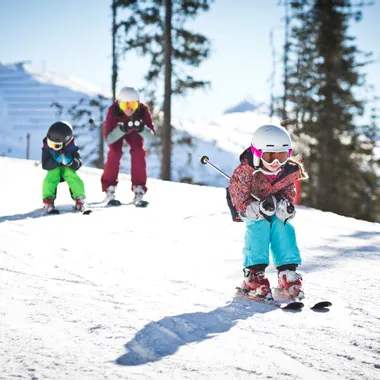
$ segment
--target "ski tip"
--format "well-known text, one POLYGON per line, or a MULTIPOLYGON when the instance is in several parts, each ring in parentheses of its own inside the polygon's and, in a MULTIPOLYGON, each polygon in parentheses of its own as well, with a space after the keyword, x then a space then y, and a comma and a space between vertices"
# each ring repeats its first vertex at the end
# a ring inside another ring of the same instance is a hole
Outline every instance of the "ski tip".
POLYGON ((322 301, 317 303, 311 307, 312 310, 316 310, 328 308, 332 306, 332 303, 328 301, 322 301))
POLYGON ((304 306, 305 305, 301 302, 295 301, 297 302, 291 302, 283 306, 281 306, 282 309, 289 310, 299 310, 303 308, 304 306))
POLYGON ((135 203, 135 206, 138 207, 143 208, 148 206, 149 204, 149 202, 147 201, 142 200, 142 201, 135 203))
POLYGON ((92 213, 92 210, 88 209, 86 210, 85 210, 81 213, 84 215, 88 215, 92 213))
POLYGON ((46 213, 49 215, 56 215, 60 214, 60 211, 57 209, 53 209, 50 211, 46 213))
POLYGON ((110 200, 107 204, 107 206, 120 206, 122 203, 118 200, 110 200))

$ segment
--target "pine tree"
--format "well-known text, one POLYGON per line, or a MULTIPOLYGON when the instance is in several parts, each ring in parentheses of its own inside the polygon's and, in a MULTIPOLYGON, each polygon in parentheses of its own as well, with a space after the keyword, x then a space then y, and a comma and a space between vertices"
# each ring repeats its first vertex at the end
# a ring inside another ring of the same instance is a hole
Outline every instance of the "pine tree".
POLYGON ((366 99, 358 99, 355 91, 365 85, 365 77, 360 71, 369 61, 370 54, 363 54, 354 44, 354 38, 348 35, 349 22, 354 16, 358 21, 361 15, 360 11, 354 11, 352 2, 347 0, 316 0, 311 3, 304 0, 292 2, 293 19, 291 55, 294 64, 288 66, 294 68, 288 72, 288 105, 286 125, 297 137, 297 144, 310 177, 309 181, 302 185, 304 194, 303 204, 327 211, 372 221, 380 219, 380 196, 377 184, 379 180, 376 170, 378 163, 374 157, 375 142, 378 137, 378 131, 375 121, 368 125, 360 125, 359 117, 365 116, 366 99))
POLYGON ((112 12, 112 72, 111 76, 112 98, 114 103, 116 99, 116 90, 118 74, 118 60, 119 56, 117 46, 118 27, 117 22, 117 0, 112 0, 111 8, 112 12))
POLYGON ((188 90, 208 87, 209 82, 195 79, 186 73, 185 67, 198 67, 202 61, 208 57, 210 52, 210 43, 204 35, 190 31, 184 27, 185 22, 196 17, 200 11, 207 11, 213 0, 117 0, 117 6, 129 11, 129 16, 118 25, 125 31, 124 51, 129 52, 134 50, 141 55, 150 57, 150 67, 145 77, 145 83, 141 89, 145 94, 151 105, 161 107, 159 99, 162 92, 157 89, 160 83, 164 82, 164 100, 163 104, 164 118, 162 128, 158 133, 161 140, 162 152, 161 179, 171 180, 171 158, 172 144, 171 105, 172 95, 186 95, 188 90))

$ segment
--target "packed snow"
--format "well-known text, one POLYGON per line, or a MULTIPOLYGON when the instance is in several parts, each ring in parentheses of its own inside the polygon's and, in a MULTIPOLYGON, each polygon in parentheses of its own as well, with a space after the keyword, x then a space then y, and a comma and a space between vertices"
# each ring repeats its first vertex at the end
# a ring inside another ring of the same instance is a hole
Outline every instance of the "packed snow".
MULTIPOLYGON (((146 199, 151 203, 145 210, 129 204, 133 197, 129 175, 121 174, 117 194, 125 205, 115 208, 100 208, 104 196, 100 187, 100 170, 84 167, 78 172, 85 182, 89 206, 97 208, 89 217, 71 212, 72 204, 65 182, 59 185, 57 204, 66 213, 44 216, 41 209, 41 187, 45 173, 36 161, 0 157, 0 172, 3 185, 0 203, 0 327, 0 379, 68 380, 127 379, 235 379, 351 379, 372 380, 380 378, 380 309, 378 298, 380 272, 379 267, 380 225, 299 206, 294 222, 304 263, 301 267, 306 295, 306 306, 301 312, 285 311, 235 296, 235 288, 242 280, 242 248, 245 229, 243 224, 232 222, 225 200, 225 189, 167 182, 149 178, 146 199), (321 298, 334 303, 330 311, 316 312, 306 307, 321 298)), ((271 266, 268 271, 269 279, 275 284, 275 269, 271 266)))

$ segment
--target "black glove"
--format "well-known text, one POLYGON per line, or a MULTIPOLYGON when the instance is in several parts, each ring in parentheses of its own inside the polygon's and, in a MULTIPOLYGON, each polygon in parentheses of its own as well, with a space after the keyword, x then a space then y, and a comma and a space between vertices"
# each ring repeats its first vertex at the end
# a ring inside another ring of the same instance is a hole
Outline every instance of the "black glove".
POLYGON ((141 122, 137 120, 136 120, 133 127, 135 132, 139 133, 143 132, 143 131, 145 127, 145 125, 141 122))
POLYGON ((121 123, 119 123, 120 129, 122 132, 127 133, 133 130, 134 131, 138 133, 140 133, 144 131, 145 125, 141 122, 138 120, 134 120, 136 121, 128 121, 121 123))
POLYGON ((261 201, 260 204, 260 213, 265 217, 274 215, 276 211, 277 205, 277 201, 275 197, 274 196, 270 196, 266 199, 261 201))
POLYGON ((118 123, 119 127, 122 132, 127 133, 130 131, 133 126, 133 122, 131 121, 126 121, 124 122, 118 123))

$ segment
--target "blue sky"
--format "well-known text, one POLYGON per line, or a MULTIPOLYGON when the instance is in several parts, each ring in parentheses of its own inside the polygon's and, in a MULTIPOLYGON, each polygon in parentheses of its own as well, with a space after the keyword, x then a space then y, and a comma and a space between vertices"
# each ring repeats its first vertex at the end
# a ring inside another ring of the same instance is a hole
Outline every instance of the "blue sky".
MULTIPOLYGON (((212 56, 191 73, 198 79, 211 80, 212 88, 207 91, 199 90, 191 93, 184 99, 173 98, 173 115, 182 117, 207 118, 217 116, 227 108, 248 96, 265 101, 269 100, 269 78, 272 68, 271 48, 269 42, 270 29, 274 27, 274 39, 279 59, 282 52, 284 7, 278 5, 278 0, 216 0, 209 12, 203 13, 190 25, 196 27, 198 31, 208 36, 212 43, 212 56)), ((99 1, 87 0, 67 0, 63 1, 51 0, 0 0, 0 44, 1 48, 0 63, 9 63, 29 59, 36 68, 80 77, 106 90, 110 90, 111 50, 111 19, 110 0, 99 1)), ((357 43, 360 49, 373 52, 377 62, 364 70, 368 75, 368 82, 376 86, 376 91, 380 96, 380 45, 377 40, 380 33, 380 25, 378 18, 380 11, 380 1, 376 5, 365 9, 363 21, 352 26, 350 33, 357 38, 357 43)), ((128 85, 140 87, 149 60, 130 54, 120 62, 119 86, 128 85)), ((277 83, 281 80, 280 63, 278 63, 277 83)))

